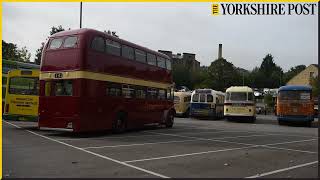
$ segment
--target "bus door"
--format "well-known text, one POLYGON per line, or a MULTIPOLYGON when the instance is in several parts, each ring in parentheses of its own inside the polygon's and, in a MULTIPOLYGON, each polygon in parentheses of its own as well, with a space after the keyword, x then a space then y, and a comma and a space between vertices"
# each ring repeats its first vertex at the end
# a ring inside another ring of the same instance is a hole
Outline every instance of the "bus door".
POLYGON ((129 127, 135 127, 140 126, 144 123, 145 119, 144 115, 146 112, 145 105, 146 107, 145 97, 146 99, 146 88, 137 86, 127 85, 122 85, 122 89, 123 105, 125 110, 128 114, 127 125, 129 127))

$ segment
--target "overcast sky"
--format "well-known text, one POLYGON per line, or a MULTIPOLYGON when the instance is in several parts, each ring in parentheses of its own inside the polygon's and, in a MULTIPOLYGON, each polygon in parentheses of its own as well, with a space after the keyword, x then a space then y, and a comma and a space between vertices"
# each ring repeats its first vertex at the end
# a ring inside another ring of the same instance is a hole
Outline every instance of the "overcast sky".
MULTIPOLYGON (((116 32, 122 38, 154 50, 169 50, 175 53, 195 53, 198 61, 203 65, 208 65, 217 58, 218 44, 223 43, 223 57, 236 66, 250 70, 261 64, 262 59, 267 53, 271 53, 275 58, 275 62, 285 70, 296 65, 317 63, 318 55, 318 37, 317 16, 211 16, 211 3, 83 3, 83 27, 96 29, 101 31, 109 29, 116 32)), ((36 50, 47 37, 52 26, 62 25, 65 29, 69 28, 74 29, 79 28, 79 9, 80 3, 3 3, 3 23, 2 27, 3 40, 14 43, 21 47, 25 46, 32 54, 32 61, 36 50)))

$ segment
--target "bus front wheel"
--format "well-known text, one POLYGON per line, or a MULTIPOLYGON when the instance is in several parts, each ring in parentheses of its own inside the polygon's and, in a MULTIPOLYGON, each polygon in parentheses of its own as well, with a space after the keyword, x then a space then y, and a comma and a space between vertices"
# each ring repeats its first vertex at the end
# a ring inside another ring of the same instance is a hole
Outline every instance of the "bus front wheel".
POLYGON ((171 110, 167 116, 165 126, 168 128, 172 128, 174 123, 174 112, 172 111, 171 110))

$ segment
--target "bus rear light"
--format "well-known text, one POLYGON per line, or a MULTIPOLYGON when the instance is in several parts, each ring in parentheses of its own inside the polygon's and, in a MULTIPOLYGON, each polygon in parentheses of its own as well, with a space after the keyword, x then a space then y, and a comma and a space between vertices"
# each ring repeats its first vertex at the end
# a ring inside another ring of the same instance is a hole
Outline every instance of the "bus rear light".
POLYGON ((8 113, 9 111, 9 104, 6 104, 5 107, 5 112, 8 113))

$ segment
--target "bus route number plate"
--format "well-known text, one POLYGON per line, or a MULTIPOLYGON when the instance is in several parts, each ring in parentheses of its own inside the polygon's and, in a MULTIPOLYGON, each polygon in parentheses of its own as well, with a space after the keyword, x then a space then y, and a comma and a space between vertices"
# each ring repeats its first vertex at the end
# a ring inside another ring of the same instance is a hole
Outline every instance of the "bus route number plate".
POLYGON ((54 76, 54 78, 59 79, 63 77, 63 74, 61 73, 55 73, 54 76))

